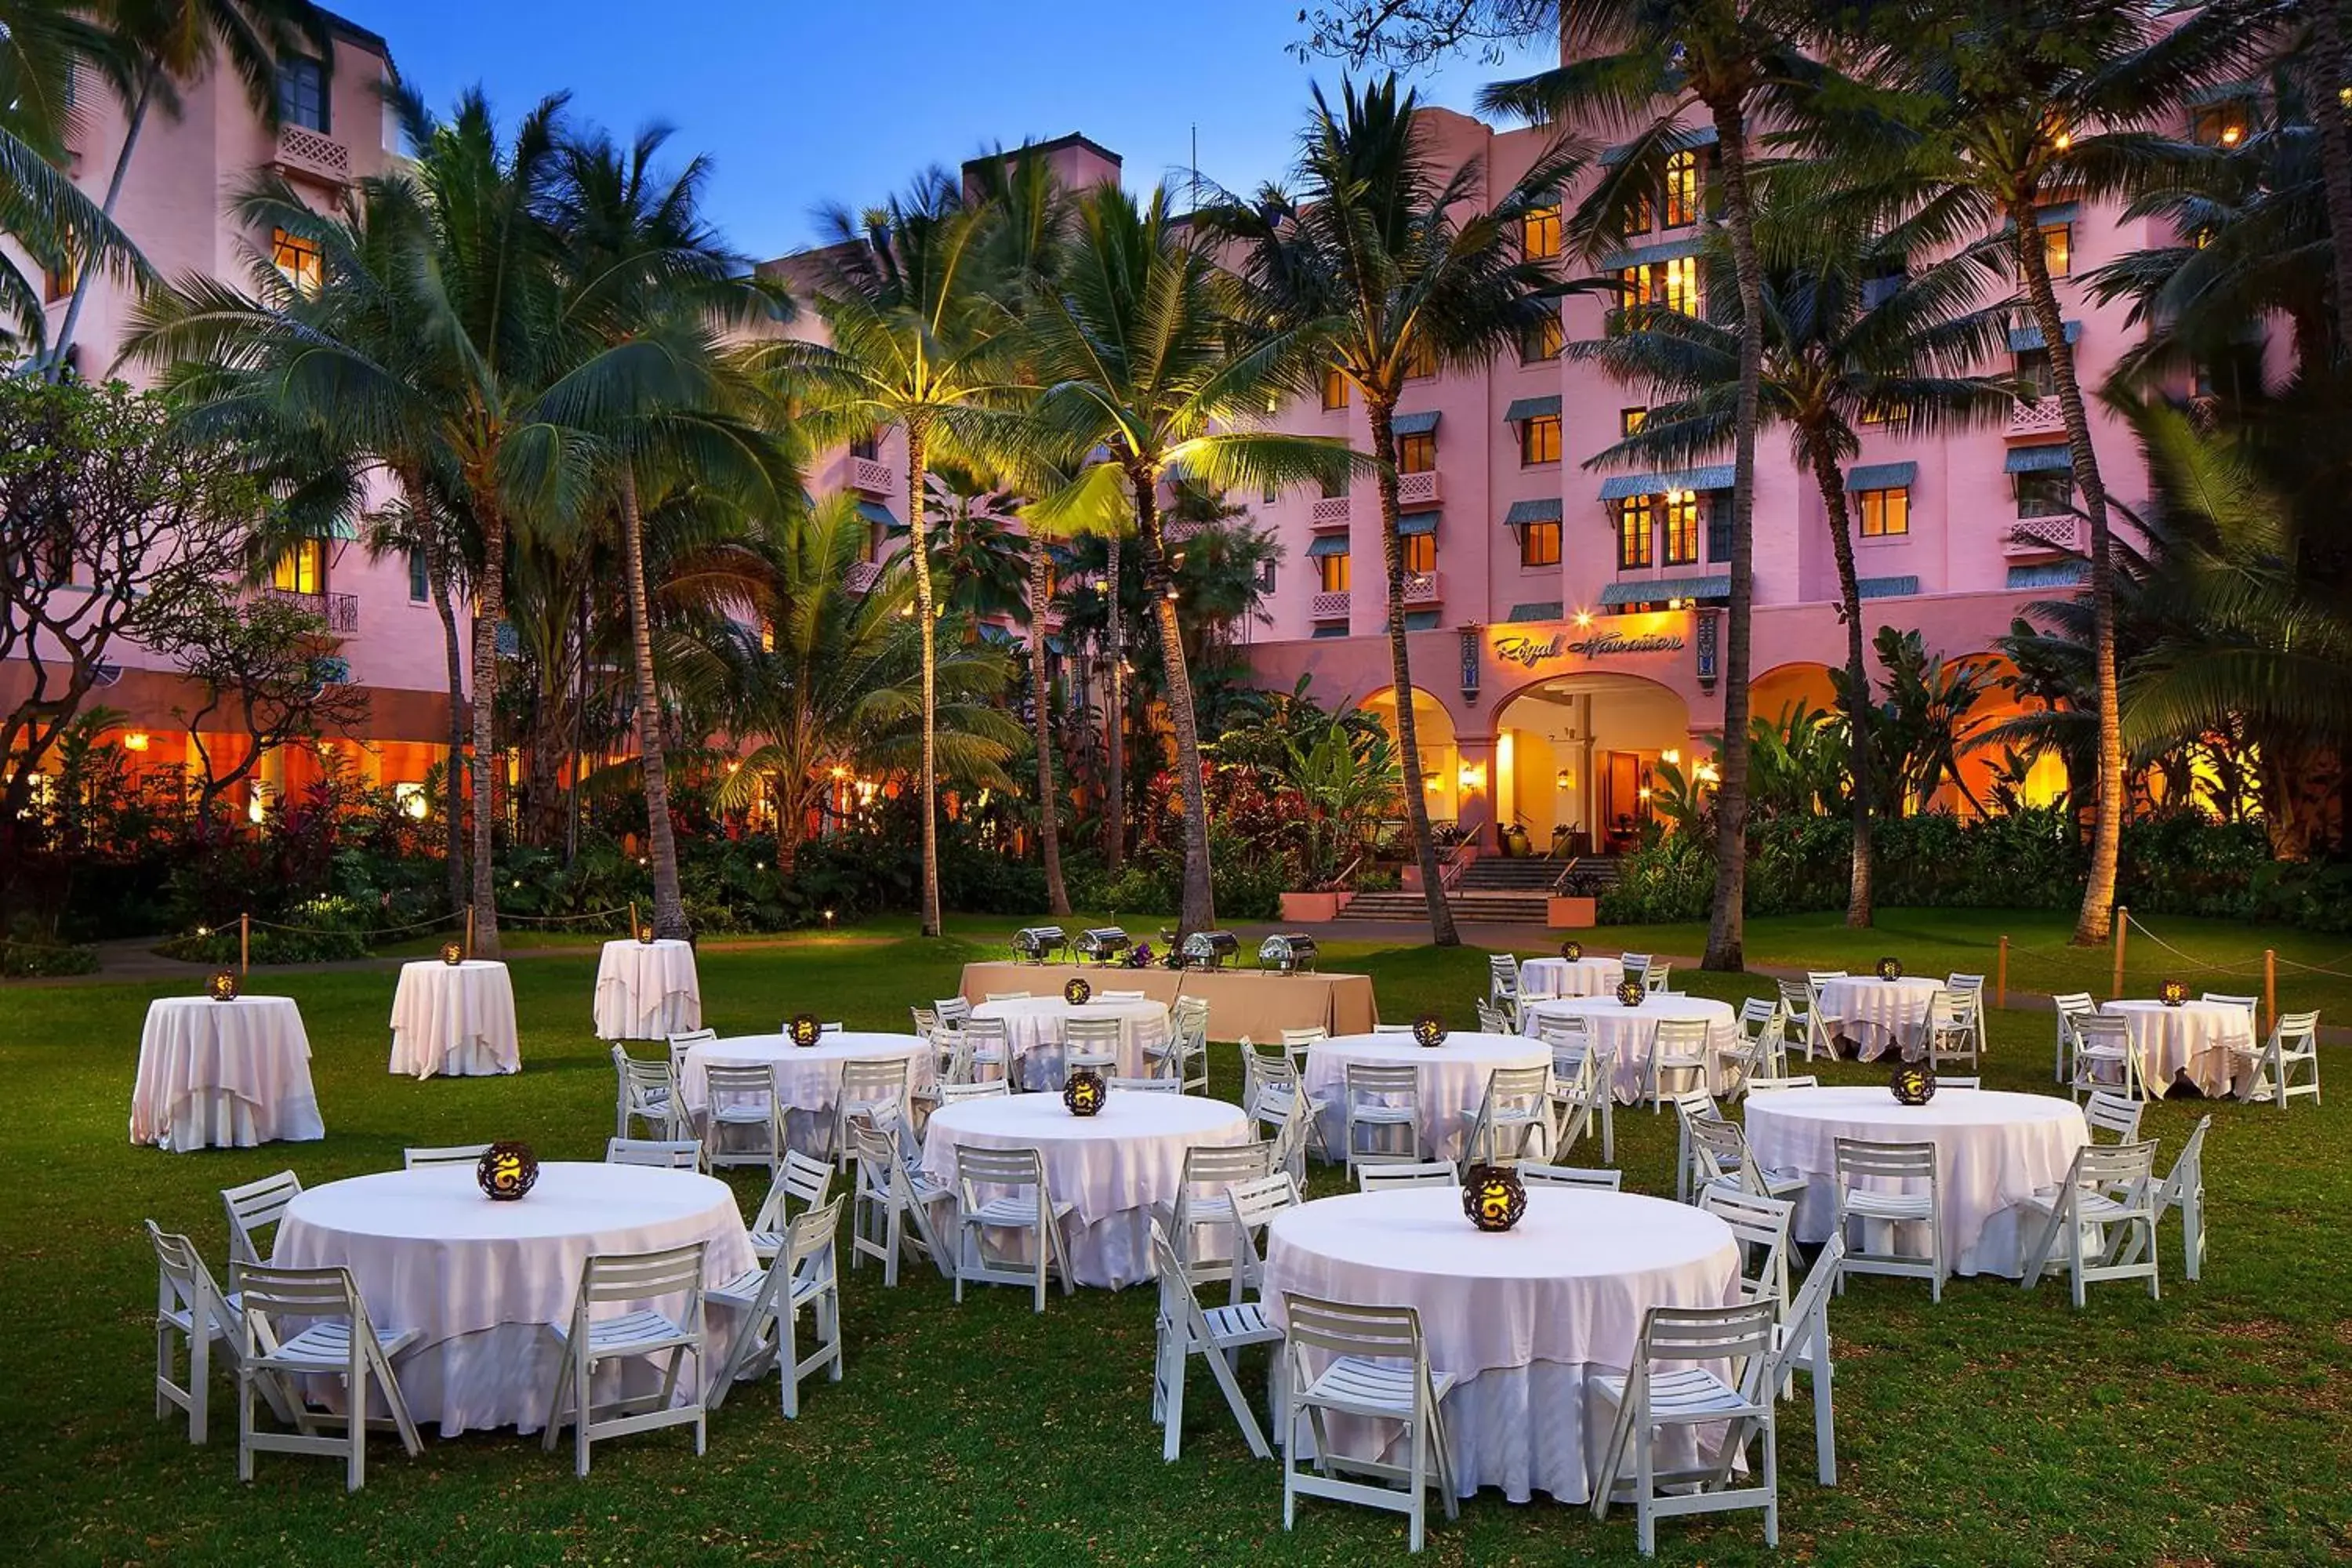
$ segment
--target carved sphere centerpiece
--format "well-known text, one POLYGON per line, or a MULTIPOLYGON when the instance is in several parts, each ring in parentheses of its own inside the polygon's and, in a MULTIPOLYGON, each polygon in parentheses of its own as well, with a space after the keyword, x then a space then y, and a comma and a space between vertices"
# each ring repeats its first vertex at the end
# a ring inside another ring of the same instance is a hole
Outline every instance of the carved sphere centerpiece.
POLYGON ((1087 1005, 1092 994, 1092 987, 1090 982, 1083 976, 1073 976, 1066 981, 1063 990, 1063 997, 1066 1003, 1072 1006, 1087 1005))
POLYGON ((1462 1202, 1465 1215, 1481 1232, 1498 1233, 1509 1231, 1524 1215, 1528 1196, 1523 1184, 1513 1170, 1504 1165, 1480 1164, 1472 1166, 1465 1175, 1462 1202))
POLYGON ((1426 1013, 1416 1018, 1412 1026, 1412 1037, 1417 1045, 1424 1048, 1434 1048, 1443 1045, 1447 1037, 1447 1031, 1441 1017, 1436 1013, 1426 1013))
POLYGON ((482 1191, 491 1201, 507 1202, 519 1201, 531 1190, 540 1173, 540 1162, 529 1144, 519 1142, 500 1142, 492 1143, 477 1163, 476 1179, 482 1191))
POLYGON ((1904 1061, 1894 1069, 1890 1080, 1890 1090, 1898 1104, 1913 1107, 1923 1106, 1935 1097, 1937 1081, 1932 1067, 1924 1061, 1904 1061))
POLYGON ((1069 1074, 1062 1089, 1062 1099, 1068 1112, 1075 1117, 1091 1117, 1099 1113, 1107 1102, 1108 1089, 1103 1076, 1094 1069, 1082 1068, 1069 1074))
POLYGON ((790 1020, 787 1032, 793 1045, 802 1048, 811 1048, 819 1044, 823 1034, 822 1021, 814 1014, 804 1012, 796 1015, 790 1020))

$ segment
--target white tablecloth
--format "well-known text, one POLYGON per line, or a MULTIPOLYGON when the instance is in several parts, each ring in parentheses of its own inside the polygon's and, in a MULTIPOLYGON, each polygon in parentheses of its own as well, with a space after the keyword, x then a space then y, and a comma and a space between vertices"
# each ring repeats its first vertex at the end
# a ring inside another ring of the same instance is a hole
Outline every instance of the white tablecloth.
MULTIPOLYGON (((1149 1207, 1154 1201, 1172 1201, 1179 1191, 1185 1152, 1192 1147, 1236 1145, 1252 1141, 1250 1124, 1239 1107, 1221 1100, 1154 1092, 1112 1090, 1099 1114, 1086 1118, 1070 1115, 1057 1095, 1030 1094, 980 1099, 945 1106, 931 1114, 924 1138, 922 1166, 952 1189, 957 1180, 955 1151, 961 1144, 1000 1149, 1034 1147, 1042 1155, 1049 1193, 1076 1207, 1064 1224, 1065 1241, 1077 1283, 1118 1289, 1154 1274, 1149 1238, 1149 1207)), ((942 1205, 940 1235, 956 1236, 952 1208, 942 1205)))
POLYGON ((1727 1094, 1738 1079, 1738 1069, 1726 1066, 1722 1054, 1738 1044, 1737 1016, 1727 1003, 1703 997, 1652 994, 1636 1008, 1627 1009, 1612 995, 1565 997, 1524 1007, 1522 1026, 1532 1031, 1544 1017, 1583 1016, 1593 1047, 1612 1052, 1614 1061, 1613 1092, 1620 1103, 1640 1103, 1646 1095, 1648 1058, 1658 1022, 1663 1019, 1697 1020, 1707 1024, 1708 1089, 1717 1095, 1727 1094))
POLYGON ((787 1108, 787 1143, 810 1154, 830 1154, 834 1112, 845 1062, 866 1059, 902 1059, 908 1062, 908 1093, 933 1084, 937 1076, 933 1049, 919 1037, 900 1033, 845 1032, 824 1035, 817 1045, 800 1048, 782 1034, 730 1037, 688 1048, 679 1073, 682 1096, 690 1113, 698 1118, 707 1108, 709 1064, 772 1067, 779 1096, 787 1108))
POLYGON ((1615 957, 1587 957, 1573 961, 1554 957, 1529 959, 1520 964, 1520 992, 1523 1000, 1612 994, 1623 978, 1622 963, 1615 957))
POLYGON ((1828 1239, 1833 1214, 1837 1138, 1888 1142, 1933 1142, 1937 1147, 1938 1198, 1946 1256, 1957 1275, 1990 1273, 2016 1277, 2021 1271, 2020 1205, 2039 1188, 2061 1183, 2088 1132, 2081 1110, 2072 1102, 2053 1096, 1946 1089, 1922 1107, 1903 1107, 1884 1087, 1842 1087, 1789 1090, 1751 1097, 1744 1103, 1747 1135, 1757 1158, 1768 1167, 1793 1170, 1810 1178, 1799 1198, 1794 1230, 1809 1245, 1828 1239))
POLYGON ((1347 1065, 1412 1066, 1418 1070, 1420 1131, 1430 1159, 1456 1159, 1484 1100, 1489 1075, 1497 1068, 1549 1067, 1549 1047, 1523 1037, 1455 1031, 1440 1047, 1423 1048, 1410 1036, 1370 1035, 1337 1037, 1310 1045, 1303 1075, 1307 1096, 1326 1102, 1319 1124, 1324 1147, 1339 1155, 1345 1152, 1345 1079, 1347 1065))
MULTIPOLYGON (((474 1428, 517 1426, 528 1434, 543 1426, 560 1351, 544 1325, 570 1322, 583 1261, 590 1256, 655 1250, 707 1240, 706 1283, 722 1283, 757 1264, 733 1192, 725 1183, 693 1172, 550 1161, 529 1196, 498 1204, 482 1195, 470 1165, 386 1173, 336 1182, 302 1193, 289 1205, 274 1244, 272 1262, 295 1267, 346 1266, 379 1329, 422 1329, 423 1339, 394 1363, 404 1395, 416 1421, 439 1423, 444 1437, 474 1428)), ((599 1373, 595 1399, 658 1389, 655 1363, 635 1363, 599 1373)), ((713 1312, 710 1369, 715 1374, 735 1325, 727 1313, 713 1312)), ((618 1316, 631 1305, 613 1302, 595 1315, 618 1316)), ((682 1301, 659 1303, 675 1313, 682 1301)))
POLYGON ((211 1146, 246 1147, 270 1141, 316 1141, 325 1134, 309 1068, 310 1049, 299 1008, 290 997, 243 996, 225 1003, 200 996, 159 998, 151 1004, 142 1032, 130 1119, 131 1141, 183 1152, 211 1146))
POLYGON ((1923 977, 1907 977, 1889 982, 1873 975, 1830 980, 1820 988, 1820 1012, 1832 1039, 1843 1035, 1858 1043, 1860 1059, 1872 1060, 1892 1049, 1899 1050, 1915 1041, 1934 994, 1944 987, 1938 980, 1923 977))
MULTIPOLYGON (((1457 1188, 1350 1194, 1315 1201, 1276 1215, 1268 1231, 1268 1296, 1278 1319, 1285 1291, 1351 1304, 1416 1308, 1433 1370, 1462 1379, 1443 1403, 1459 1493, 1496 1485, 1515 1503, 1541 1489, 1564 1503, 1590 1500, 1590 1473, 1609 1434, 1605 1416, 1586 1403, 1588 1372, 1627 1369, 1636 1352, 1643 1314, 1651 1306, 1721 1307, 1738 1300, 1738 1258, 1733 1235, 1720 1220, 1694 1207, 1633 1194, 1533 1188, 1520 1225, 1501 1236, 1479 1232, 1465 1218, 1457 1188)), ((1335 1426, 1334 1441, 1362 1457, 1399 1429, 1365 1423, 1351 1432, 1335 1426)))
POLYGON ((453 966, 436 959, 408 963, 402 967, 391 1014, 393 1041, 389 1071, 423 1079, 437 1073, 454 1076, 486 1076, 514 1073, 520 1068, 513 994, 507 965, 494 961, 470 960, 453 966))
POLYGON ((971 1012, 974 1018, 1004 1020, 1013 1048, 1023 1063, 1022 1085, 1035 1090, 1060 1086, 1060 1048, 1065 1023, 1072 1019, 1117 1019, 1120 1025, 1117 1076, 1151 1077, 1145 1048, 1166 1044, 1171 1027, 1169 1005, 1157 1001, 1095 1002, 1072 1007, 1058 994, 977 1005, 971 1012))
POLYGON ((2249 1050, 2254 1042, 2254 1025, 2248 1009, 2232 1004, 2191 1001, 2171 1008, 2156 1000, 2127 999, 2107 1002, 2101 1010, 2123 1016, 2128 1037, 2138 1052, 2143 1073, 2151 1088, 2159 1094, 2170 1086, 2176 1074, 2184 1071, 2201 1092, 2210 1097, 2232 1093, 2239 1075, 2251 1075, 2251 1058, 2232 1057, 2231 1048, 2249 1050))
POLYGON ((682 940, 666 939, 648 943, 627 939, 609 942, 603 946, 593 1001, 593 1014, 597 1037, 608 1040, 649 1040, 700 1027, 701 1006, 693 946, 682 940))

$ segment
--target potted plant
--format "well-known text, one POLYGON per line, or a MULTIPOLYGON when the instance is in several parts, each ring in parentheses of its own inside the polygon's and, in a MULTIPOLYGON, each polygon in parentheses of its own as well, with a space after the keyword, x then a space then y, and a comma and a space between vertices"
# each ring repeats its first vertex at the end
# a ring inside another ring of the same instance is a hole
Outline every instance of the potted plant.
POLYGON ((1570 870, 1548 900, 1547 924, 1551 929, 1587 929, 1597 925, 1597 906, 1600 889, 1597 878, 1589 872, 1570 870))

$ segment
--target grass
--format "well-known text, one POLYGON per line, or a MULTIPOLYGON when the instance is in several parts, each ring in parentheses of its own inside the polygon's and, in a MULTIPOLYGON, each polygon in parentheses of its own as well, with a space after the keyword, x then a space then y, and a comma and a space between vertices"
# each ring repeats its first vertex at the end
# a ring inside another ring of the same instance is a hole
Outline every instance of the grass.
MULTIPOLYGON (((1297 1532, 1282 1532, 1276 1469, 1253 1460, 1197 1373, 1182 1459, 1164 1468, 1149 1411, 1152 1302, 1148 1291, 1084 1291, 1033 1317, 1023 1292, 981 1289, 958 1309, 936 1275, 915 1270, 887 1294, 870 1269, 846 1276, 847 1380, 807 1386, 798 1423, 781 1421, 770 1389, 730 1399, 700 1461, 674 1432, 601 1446, 591 1479, 509 1433, 434 1441, 415 1463, 380 1447, 364 1492, 347 1498, 333 1463, 264 1456, 255 1486, 235 1481, 233 1413, 223 1384, 207 1449, 151 1415, 152 1268, 138 1220, 190 1231, 218 1268, 226 1247, 217 1189, 291 1164, 310 1184, 396 1165, 402 1146, 522 1136, 550 1158, 594 1158, 611 1124, 612 1072, 588 1026, 593 957, 547 953, 514 964, 525 1071, 512 1079, 409 1081, 385 1073, 390 977, 380 971, 285 972, 264 984, 299 999, 330 1135, 323 1143, 175 1155, 127 1146, 125 1118, 141 1020, 150 997, 187 985, 92 984, 19 989, 6 998, 0 1058, 17 1111, 0 1131, 6 1269, 0 1277, 0 1539, 13 1558, 53 1563, 1357 1563, 1402 1556, 1402 1521, 1339 1505, 1302 1504, 1297 1532)), ((2212 1250, 2201 1285, 2179 1280, 2177 1223, 2164 1236, 2165 1300, 2105 1286, 2076 1314, 2055 1281, 2030 1296, 1998 1279, 1955 1281, 1937 1309, 1916 1282, 1859 1279, 1834 1306, 1841 1486, 1813 1483, 1809 1406, 1783 1406, 1782 1552, 1766 1552, 1756 1515, 1661 1526, 1663 1563, 2308 1563, 2351 1557, 2352 1267, 2342 1247, 2351 1115, 2338 1098, 2323 1109, 2219 1106, 2207 1155, 2212 1250)), ((903 1026, 907 1002, 945 994, 998 922, 957 921, 972 941, 924 942, 896 927, 713 949, 700 964, 710 1022, 724 1033, 770 1027, 802 1005, 862 1026, 903 1026)), ((1431 1531, 1432 1563, 1634 1562, 1632 1524, 1539 1500, 1515 1508, 1489 1491, 1431 1531)), ((1987 921, 1896 915, 1875 935, 1812 921, 1757 921, 1754 957, 1842 964, 1890 950, 1924 973, 1982 950, 1987 921)), ((1387 1016, 1439 1005, 1463 1022, 1485 976, 1478 952, 1341 944, 1328 963, 1373 973, 1387 1016)), ((1998 1013, 1988 1077, 2007 1087, 2046 1089, 2047 1014, 1998 1013)), ((1672 1118, 1621 1114, 1619 1152, 1632 1189, 1671 1192, 1672 1118)), ((2200 1107, 2162 1104, 2147 1120, 2168 1161, 2200 1107)), ((2253 932, 2194 932, 2216 954, 2269 943, 2253 932)), ((1759 983, 1694 973, 1688 988, 1732 998, 1759 983)), ((1692 931, 1603 935, 1686 952, 1692 931)), ((1234 1057, 1217 1053, 1218 1090, 1234 1092, 1234 1057)), ((2013 938, 2056 930, 2000 916, 2013 938)))

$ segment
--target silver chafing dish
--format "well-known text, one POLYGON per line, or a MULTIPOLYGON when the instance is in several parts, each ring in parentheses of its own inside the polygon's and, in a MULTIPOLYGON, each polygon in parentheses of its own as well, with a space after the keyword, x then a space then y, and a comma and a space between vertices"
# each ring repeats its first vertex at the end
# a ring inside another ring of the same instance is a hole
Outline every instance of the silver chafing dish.
POLYGON ((1318 960, 1318 945, 1315 938, 1305 932, 1270 934, 1263 942, 1258 952, 1258 962, 1261 968, 1270 968, 1286 974, 1314 973, 1318 960))
POLYGON ((1184 939, 1181 951, 1182 963, 1187 968, 1210 970, 1222 969, 1228 960, 1236 958, 1240 950, 1240 941, 1233 932, 1223 931, 1194 931, 1184 939))
POLYGON ((1045 925, 1023 928, 1016 931, 1012 939, 1012 947, 1016 962, 1042 964, 1056 954, 1066 954, 1070 944, 1066 931, 1060 926, 1045 925))
POLYGON ((1131 948, 1130 939, 1123 929, 1116 927, 1089 928, 1082 931, 1072 945, 1074 952, 1081 959, 1101 963, 1110 963, 1131 948))

